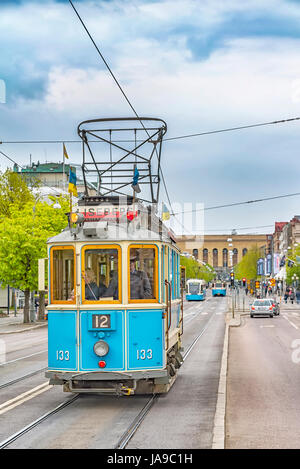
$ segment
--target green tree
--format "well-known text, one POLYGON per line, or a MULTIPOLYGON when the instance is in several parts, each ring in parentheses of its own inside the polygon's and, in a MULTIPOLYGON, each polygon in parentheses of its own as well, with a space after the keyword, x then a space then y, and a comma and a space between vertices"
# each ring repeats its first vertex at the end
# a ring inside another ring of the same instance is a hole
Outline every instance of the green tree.
POLYGON ((23 210, 25 204, 28 202, 34 203, 34 197, 32 193, 27 186, 26 183, 21 176, 17 173, 10 170, 6 170, 3 174, 0 174, 0 218, 5 217, 11 217, 11 211, 14 207, 19 210, 23 210))
POLYGON ((23 210, 19 210, 18 204, 12 204, 10 208, 10 218, 4 218, 0 226, 0 283, 11 286, 24 291, 25 295, 24 322, 29 322, 29 305, 30 291, 37 290, 38 278, 38 258, 47 257, 47 251, 46 242, 48 238, 57 234, 67 225, 68 199, 62 197, 58 200, 62 209, 56 209, 44 202, 38 201, 34 203, 32 201, 28 202, 23 206, 23 210))
POLYGON ((215 273, 212 267, 208 265, 209 264, 204 265, 200 263, 196 260, 194 258, 190 257, 181 256, 180 259, 180 263, 181 265, 186 267, 186 278, 189 279, 197 278, 205 280, 207 282, 211 281, 215 276, 215 273))
POLYGON ((288 285, 292 285, 293 284, 293 280, 292 276, 295 274, 299 278, 298 283, 299 285, 300 277, 300 263, 297 261, 296 256, 299 258, 300 254, 300 246, 298 246, 294 249, 288 251, 288 255, 287 256, 288 260, 290 260, 294 261, 294 263, 290 268, 287 260, 286 265, 286 281, 288 285))
POLYGON ((260 257, 260 252, 258 247, 254 246, 248 250, 248 251, 242 259, 234 268, 235 275, 236 279, 240 280, 245 277, 247 280, 257 279, 257 261, 260 257))

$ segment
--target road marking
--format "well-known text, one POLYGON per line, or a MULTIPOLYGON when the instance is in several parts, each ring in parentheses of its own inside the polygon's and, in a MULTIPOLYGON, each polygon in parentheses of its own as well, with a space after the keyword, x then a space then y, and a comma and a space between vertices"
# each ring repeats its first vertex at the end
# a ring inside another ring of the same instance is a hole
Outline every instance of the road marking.
POLYGON ((13 409, 14 408, 44 392, 52 388, 53 386, 54 385, 49 385, 47 381, 46 383, 45 383, 34 388, 22 394, 21 394, 15 398, 5 402, 4 403, 0 405, 0 415, 1 415, 8 411, 13 409))
POLYGON ((2 366, 12 363, 22 360, 27 359, 25 358, 30 358, 37 355, 44 353, 48 351, 47 349, 46 349, 36 353, 23 357, 10 361, 3 363, 0 364, 0 366, 2 366))
POLYGON ((275 325, 260 325, 260 328, 271 328, 275 327, 275 325))
POLYGON ((209 313, 205 312, 200 313, 203 315, 207 315, 209 313))
POLYGON ((286 315, 283 315, 284 319, 285 319, 296 329, 298 329, 298 325, 297 327, 293 322, 288 319, 286 315))

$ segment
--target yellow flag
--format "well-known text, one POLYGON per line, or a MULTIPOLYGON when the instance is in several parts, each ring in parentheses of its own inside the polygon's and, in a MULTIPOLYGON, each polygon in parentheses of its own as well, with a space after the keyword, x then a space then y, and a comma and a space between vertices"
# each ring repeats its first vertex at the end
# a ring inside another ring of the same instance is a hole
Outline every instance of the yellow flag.
POLYGON ((65 158, 69 159, 69 157, 66 150, 65 144, 63 144, 63 153, 65 158))

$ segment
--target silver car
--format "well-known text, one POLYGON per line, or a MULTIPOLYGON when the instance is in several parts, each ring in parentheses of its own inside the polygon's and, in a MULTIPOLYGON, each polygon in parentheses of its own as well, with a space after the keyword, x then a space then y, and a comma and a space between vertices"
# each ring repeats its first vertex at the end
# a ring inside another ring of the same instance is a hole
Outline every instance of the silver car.
POLYGON ((275 305, 271 299, 256 299, 250 306, 250 314, 251 318, 255 316, 256 315, 267 315, 271 317, 273 317, 275 313, 276 315, 275 309, 275 305))

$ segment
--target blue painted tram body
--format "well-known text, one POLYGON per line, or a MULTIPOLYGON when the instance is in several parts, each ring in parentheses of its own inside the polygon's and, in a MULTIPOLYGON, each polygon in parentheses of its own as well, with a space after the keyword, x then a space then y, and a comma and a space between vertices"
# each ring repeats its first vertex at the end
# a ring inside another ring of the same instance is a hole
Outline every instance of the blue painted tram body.
MULTIPOLYGON (((66 392, 92 392, 130 395, 142 393, 167 392, 175 380, 178 369, 182 363, 181 344, 183 329, 183 304, 180 286, 180 256, 175 241, 159 220, 157 231, 149 226, 149 210, 140 203, 138 207, 125 207, 125 222, 121 223, 114 220, 95 221, 89 218, 75 228, 68 229, 48 240, 49 271, 48 339, 49 345, 47 376, 52 384, 63 385, 66 392), (129 212, 135 216, 126 217, 129 212)), ((85 213, 85 207, 79 207, 79 212, 85 213)))
POLYGON ((226 284, 221 282, 215 282, 217 283, 213 283, 212 288, 212 296, 226 296, 226 284))
POLYGON ((206 282, 200 279, 189 279, 187 282, 187 289, 186 300, 189 301, 201 301, 205 300, 206 296, 206 282))

